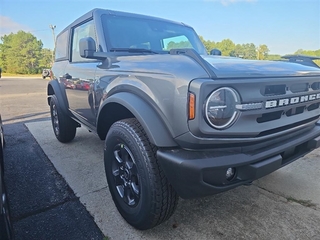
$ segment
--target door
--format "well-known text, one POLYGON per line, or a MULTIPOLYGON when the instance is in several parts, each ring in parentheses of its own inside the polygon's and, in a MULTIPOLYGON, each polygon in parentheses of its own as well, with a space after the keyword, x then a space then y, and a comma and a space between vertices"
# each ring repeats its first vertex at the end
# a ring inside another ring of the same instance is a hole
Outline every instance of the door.
POLYGON ((91 90, 95 80, 94 78, 96 69, 99 61, 90 59, 82 58, 79 52, 79 39, 86 37, 92 37, 96 42, 96 37, 93 20, 91 20, 75 27, 72 31, 72 38, 71 57, 68 65, 65 70, 65 74, 63 75, 63 79, 69 104, 69 107, 73 114, 87 125, 89 124, 94 127, 96 125, 95 120, 95 113, 92 111, 91 90))

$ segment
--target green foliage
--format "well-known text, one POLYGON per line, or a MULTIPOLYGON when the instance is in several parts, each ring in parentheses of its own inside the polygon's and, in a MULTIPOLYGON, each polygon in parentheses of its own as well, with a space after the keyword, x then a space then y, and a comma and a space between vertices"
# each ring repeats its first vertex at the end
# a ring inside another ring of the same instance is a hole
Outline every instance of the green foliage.
POLYGON ((256 46, 252 43, 248 43, 246 44, 237 44, 233 52, 231 52, 230 56, 241 57, 239 58, 248 59, 256 59, 256 46))
POLYGON ((301 49, 297 50, 294 54, 306 55, 311 56, 319 56, 320 58, 320 49, 314 51, 310 50, 304 50, 301 49))
POLYGON ((53 54, 52 50, 45 48, 43 48, 41 52, 41 59, 39 60, 39 64, 40 72, 42 72, 42 69, 46 69, 50 68, 52 60, 52 54, 53 54))
POLYGON ((192 48, 192 46, 190 42, 188 41, 184 41, 176 42, 170 41, 167 45, 166 49, 168 50, 176 48, 192 48))
POLYGON ((222 54, 222 56, 230 56, 232 52, 235 48, 235 44, 229 39, 225 39, 220 42, 217 42, 216 44, 216 48, 220 50, 222 54))
POLYGON ((2 43, 0 43, 0 66, 2 66, 3 72, 11 73, 24 74, 31 74, 40 73, 42 70, 42 68, 49 68, 51 59, 47 57, 51 51, 47 49, 43 49, 43 45, 41 40, 37 40, 35 36, 30 33, 27 33, 23 31, 19 31, 16 33, 10 33, 12 34, 2 36, 1 39, 2 43))
POLYGON ((216 48, 216 46, 215 42, 208 40, 207 41, 201 36, 199 36, 200 40, 201 40, 205 47, 207 52, 209 53, 212 49, 216 48))
MULTIPOLYGON (((310 50, 304 50, 300 49, 296 51, 295 54, 306 55, 311 56, 315 56, 320 57, 320 49, 314 51, 310 50)), ((314 60, 314 61, 320 68, 320 60, 314 60)))
POLYGON ((268 54, 269 50, 270 51, 266 45, 264 43, 263 45, 259 45, 259 47, 257 49, 257 59, 259 60, 263 60, 267 58, 268 54))
POLYGON ((281 55, 272 54, 268 54, 268 55, 265 60, 269 60, 276 61, 283 60, 281 57, 281 55))
POLYGON ((213 49, 215 48, 219 49, 222 53, 223 56, 229 56, 240 57, 246 59, 257 59, 257 55, 256 46, 252 43, 242 44, 238 44, 232 43, 234 42, 229 39, 225 39, 220 42, 214 42, 209 40, 205 40, 202 36, 199 36, 206 49, 208 53, 213 49))
MULTIPOLYGON (((204 45, 208 53, 213 49, 216 48, 220 50, 224 56, 230 56, 239 57, 245 59, 250 59, 269 60, 273 60, 277 61, 282 60, 281 55, 272 54, 274 55, 269 55, 269 48, 264 44, 260 45, 257 47, 252 43, 241 44, 237 44, 233 43, 230 39, 225 39, 220 42, 214 42, 209 40, 205 40, 202 36, 198 36, 204 45)), ((297 54, 313 56, 320 56, 320 49, 315 51, 299 49, 293 54, 297 54)), ((316 64, 320 65, 320 60, 315 60, 316 64)))

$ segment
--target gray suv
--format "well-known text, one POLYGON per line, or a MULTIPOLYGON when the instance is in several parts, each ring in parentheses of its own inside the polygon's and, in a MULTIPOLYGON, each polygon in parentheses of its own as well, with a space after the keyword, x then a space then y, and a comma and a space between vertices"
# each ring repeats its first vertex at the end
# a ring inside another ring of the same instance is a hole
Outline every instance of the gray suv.
POLYGON ((195 198, 219 193, 253 181, 274 171, 296 160, 319 146, 320 134, 319 118, 320 114, 320 69, 295 63, 275 61, 256 61, 227 57, 208 55, 196 32, 185 24, 147 16, 99 9, 94 9, 73 22, 57 36, 55 61, 52 68, 53 80, 49 82, 47 91, 54 133, 60 142, 70 142, 75 136, 77 127, 84 126, 105 141, 104 154, 105 170, 110 192, 120 213, 127 222, 139 229, 149 229, 161 223, 170 217, 176 208, 179 196, 183 198, 195 198))

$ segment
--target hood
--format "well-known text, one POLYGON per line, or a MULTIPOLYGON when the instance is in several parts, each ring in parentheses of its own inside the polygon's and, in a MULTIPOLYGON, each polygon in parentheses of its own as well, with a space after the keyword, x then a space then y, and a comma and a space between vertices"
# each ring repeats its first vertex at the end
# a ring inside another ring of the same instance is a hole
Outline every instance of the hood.
POLYGON ((320 75, 320 68, 306 66, 301 64, 281 61, 272 61, 250 60, 240 59, 242 58, 205 55, 200 56, 207 62, 209 63, 218 78, 237 78, 260 77, 280 77, 293 76, 320 75))

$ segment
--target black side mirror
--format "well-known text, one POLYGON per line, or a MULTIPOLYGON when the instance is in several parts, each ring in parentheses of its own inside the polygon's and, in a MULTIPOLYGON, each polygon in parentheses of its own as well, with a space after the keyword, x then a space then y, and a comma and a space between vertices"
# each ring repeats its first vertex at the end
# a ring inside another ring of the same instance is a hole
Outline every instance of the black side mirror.
POLYGON ((94 58, 94 54, 96 51, 96 44, 94 39, 90 37, 88 37, 80 39, 79 43, 80 55, 81 57, 86 58, 94 58))
POLYGON ((95 40, 91 37, 88 37, 80 39, 79 44, 80 56, 84 58, 104 60, 108 58, 108 53, 106 52, 97 52, 96 49, 96 45, 95 40))
POLYGON ((221 57, 221 51, 218 49, 213 49, 210 51, 210 55, 220 55, 221 57))

